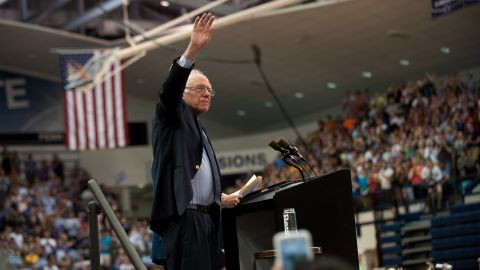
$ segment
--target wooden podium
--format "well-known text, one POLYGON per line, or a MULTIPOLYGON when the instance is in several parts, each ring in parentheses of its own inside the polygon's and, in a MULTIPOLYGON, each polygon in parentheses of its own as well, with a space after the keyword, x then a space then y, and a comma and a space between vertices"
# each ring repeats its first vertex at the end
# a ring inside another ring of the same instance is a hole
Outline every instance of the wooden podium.
MULTIPOLYGON (((255 193, 247 195, 237 207, 232 209, 223 209, 223 231, 227 270, 246 270, 251 268, 255 252, 274 249, 272 240, 275 233, 283 230, 283 208, 295 208, 298 229, 306 229, 311 232, 313 245, 321 248, 323 256, 330 256, 342 259, 354 269, 358 269, 358 259, 350 171, 345 169, 318 177, 312 178, 305 182, 299 181, 284 182, 255 193)), ((260 262, 257 269, 270 270, 272 262, 260 262)))

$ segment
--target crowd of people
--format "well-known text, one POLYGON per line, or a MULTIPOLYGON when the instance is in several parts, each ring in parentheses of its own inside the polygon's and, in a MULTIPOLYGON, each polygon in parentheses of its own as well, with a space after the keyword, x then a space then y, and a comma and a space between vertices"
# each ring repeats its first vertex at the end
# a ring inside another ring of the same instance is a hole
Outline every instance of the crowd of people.
MULTIPOLYGON (((467 74, 462 80, 458 74, 451 74, 446 81, 437 79, 434 74, 427 73, 423 81, 392 84, 384 94, 367 90, 348 91, 342 106, 344 116, 328 117, 318 122, 318 130, 306 136, 304 145, 299 139, 296 144, 317 173, 322 174, 345 168, 351 168, 353 192, 359 207, 373 207, 390 202, 401 204, 409 200, 424 198, 429 194, 434 199, 429 206, 430 210, 444 207, 444 193, 455 185, 454 179, 479 177, 480 169, 479 153, 480 149, 480 85, 475 83, 471 74, 467 74)), ((83 171, 65 173, 64 162, 55 154, 51 160, 36 160, 30 155, 22 161, 18 154, 4 148, 1 154, 0 183, 0 259, 14 269, 89 269, 88 224, 86 206, 92 196, 87 187, 88 174, 83 171)), ((152 235, 145 220, 129 219, 122 213, 116 195, 102 187, 116 214, 137 250, 148 265, 150 261, 152 235)), ((101 264, 106 269, 134 269, 104 217, 99 214, 101 264)), ((263 169, 264 184, 268 186, 287 180, 301 179, 298 171, 277 160, 263 169)), ((242 186, 242 182, 237 180, 235 190, 242 186)))
MULTIPOLYGON (((347 91, 342 107, 344 113, 334 118, 330 116, 318 122, 319 129, 305 137, 306 145, 299 140, 296 144, 318 174, 331 172, 339 169, 350 168, 352 177, 352 192, 357 198, 357 207, 374 207, 387 203, 401 204, 415 199, 432 198, 427 210, 433 211, 444 207, 444 195, 446 191, 456 189, 457 179, 478 177, 480 170, 479 154, 480 138, 480 84, 475 82, 472 73, 467 73, 462 79, 458 73, 450 74, 446 80, 437 79, 435 74, 427 73, 423 80, 392 84, 384 94, 367 90, 347 91)), ((281 181, 301 178, 298 171, 282 162, 276 161, 265 168, 263 174, 267 186, 281 181)))
MULTIPOLYGON (((17 152, 9 152, 5 147, 1 153, 0 184, 0 257, 0 267, 5 264, 11 269, 43 269, 47 270, 66 269, 90 269, 89 254, 89 240, 87 206, 88 202, 94 198, 87 188, 87 181, 91 177, 84 171, 74 172, 66 174, 63 161, 56 155, 49 161, 45 159, 38 161, 30 155, 23 161, 17 152)), ((147 220, 127 219, 120 209, 117 196, 102 186, 103 191, 133 244, 147 265, 151 264, 151 236, 147 220)), ((103 214, 98 215, 100 230, 100 256, 103 269, 117 269, 121 270, 134 269, 128 258, 111 229, 103 214)))

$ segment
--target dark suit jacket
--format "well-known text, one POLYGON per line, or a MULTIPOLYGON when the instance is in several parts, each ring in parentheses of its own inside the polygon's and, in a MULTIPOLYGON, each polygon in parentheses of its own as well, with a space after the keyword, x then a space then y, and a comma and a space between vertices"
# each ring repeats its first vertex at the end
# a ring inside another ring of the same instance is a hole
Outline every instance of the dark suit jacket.
POLYGON ((183 214, 193 197, 191 182, 201 164, 203 147, 201 128, 196 115, 193 111, 182 99, 183 92, 189 75, 192 69, 183 68, 179 66, 175 60, 168 76, 159 95, 161 100, 157 103, 153 121, 152 138, 154 160, 152 166, 152 174, 154 194, 151 215, 151 230, 160 234, 167 225, 169 220, 183 214))

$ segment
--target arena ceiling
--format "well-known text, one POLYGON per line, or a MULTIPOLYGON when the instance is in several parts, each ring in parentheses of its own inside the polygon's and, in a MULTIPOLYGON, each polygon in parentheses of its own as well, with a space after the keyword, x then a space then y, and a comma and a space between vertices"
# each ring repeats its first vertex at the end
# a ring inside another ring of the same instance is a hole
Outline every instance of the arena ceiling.
MULTIPOLYGON (((197 67, 208 74, 217 92, 211 112, 205 116, 210 133, 215 138, 242 135, 287 127, 287 123, 264 84, 253 62, 252 43, 261 49, 262 67, 281 101, 297 125, 317 120, 322 111, 327 111, 340 106, 346 90, 365 89, 384 91, 390 82, 397 82, 406 78, 421 79, 426 71, 435 71, 439 76, 480 65, 480 5, 475 5, 435 19, 431 18, 431 1, 405 0, 378 1, 374 0, 353 0, 349 1, 317 1, 270 13, 260 17, 216 30, 212 41, 197 60, 197 67)), ((0 70, 11 71, 59 81, 58 56, 52 52, 52 48, 91 48, 106 47, 121 44, 117 42, 64 31, 36 24, 19 23, 13 20, 0 20, 0 70)), ((127 90, 131 95, 148 100, 154 100, 173 58, 177 57, 187 45, 187 39, 157 49, 126 69, 127 90)), ((227 6, 221 13, 227 14, 233 10, 227 6)))

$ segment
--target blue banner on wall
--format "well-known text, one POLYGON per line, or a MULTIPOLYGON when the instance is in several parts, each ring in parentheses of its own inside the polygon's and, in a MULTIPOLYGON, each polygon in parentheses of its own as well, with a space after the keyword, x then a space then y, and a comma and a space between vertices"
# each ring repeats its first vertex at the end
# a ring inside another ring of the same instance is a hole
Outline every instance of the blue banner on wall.
POLYGON ((0 133, 21 133, 44 132, 63 132, 64 128, 63 123, 63 92, 60 83, 44 80, 23 75, 0 71, 0 133))

